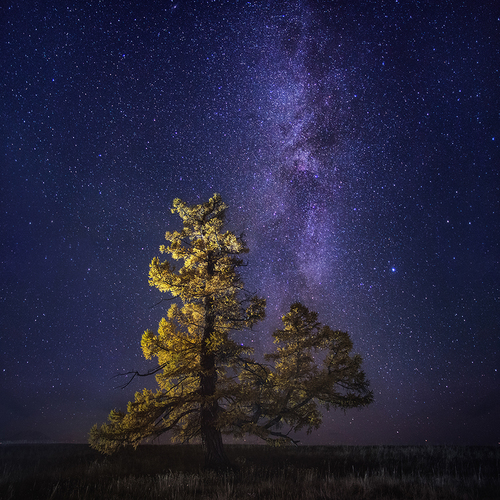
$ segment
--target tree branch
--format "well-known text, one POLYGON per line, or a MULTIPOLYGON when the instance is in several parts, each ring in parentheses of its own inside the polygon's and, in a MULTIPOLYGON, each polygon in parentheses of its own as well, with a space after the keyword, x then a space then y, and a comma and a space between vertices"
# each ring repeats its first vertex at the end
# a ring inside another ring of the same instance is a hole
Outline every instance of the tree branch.
POLYGON ((132 375, 132 376, 128 382, 123 385, 115 387, 121 389, 125 388, 132 382, 135 377, 144 377, 153 375, 157 373, 163 369, 167 364, 168 363, 164 363, 160 365, 159 365, 155 368, 147 372, 142 374, 137 371, 132 371, 115 375, 111 378, 116 378, 120 376, 125 376, 132 375))

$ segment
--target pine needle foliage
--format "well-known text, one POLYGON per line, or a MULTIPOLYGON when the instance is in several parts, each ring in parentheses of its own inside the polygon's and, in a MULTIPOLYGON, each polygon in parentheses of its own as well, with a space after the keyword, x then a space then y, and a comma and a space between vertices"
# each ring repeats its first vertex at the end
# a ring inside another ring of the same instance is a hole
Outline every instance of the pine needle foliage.
POLYGON ((369 389, 369 382, 361 369, 362 359, 359 354, 352 354, 353 345, 348 334, 321 324, 317 319, 318 315, 302 304, 298 302, 292 305, 289 312, 282 317, 283 329, 276 330, 273 335, 277 351, 264 355, 265 360, 273 364, 260 365, 254 364, 252 369, 243 374, 249 386, 253 387, 251 407, 246 409, 246 414, 252 416, 245 421, 240 422, 240 428, 246 432, 255 434, 275 445, 299 442, 292 437, 295 432, 304 429, 309 433, 321 426, 323 413, 322 409, 339 408, 343 410, 370 405, 373 400, 373 393, 369 389))

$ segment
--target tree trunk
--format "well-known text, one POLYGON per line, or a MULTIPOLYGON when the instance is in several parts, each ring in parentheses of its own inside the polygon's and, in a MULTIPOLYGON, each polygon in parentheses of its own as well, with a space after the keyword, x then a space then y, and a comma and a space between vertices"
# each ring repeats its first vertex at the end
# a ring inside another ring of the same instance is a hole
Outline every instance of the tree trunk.
MULTIPOLYGON (((215 359, 215 353, 210 350, 210 341, 214 334, 214 325, 215 319, 212 313, 212 298, 207 296, 204 300, 205 316, 205 323, 200 352, 200 394, 202 397, 200 412, 200 426, 202 443, 205 454, 205 467, 211 469, 224 469, 232 467, 224 451, 222 435, 217 422, 220 409, 218 402, 214 397, 216 392, 217 380, 217 373, 215 359)), ((211 277, 213 270, 213 266, 209 261, 208 273, 211 277)))
POLYGON ((202 440, 205 457, 205 468, 214 470, 229 469, 233 467, 225 453, 223 445, 222 435, 219 429, 214 426, 207 426, 202 432, 202 440))
POLYGON ((205 353, 201 357, 200 362, 202 370, 200 381, 200 390, 203 398, 200 410, 200 422, 202 443, 205 454, 205 467, 211 469, 221 469, 230 467, 230 463, 224 451, 221 431, 217 425, 217 419, 220 409, 217 400, 213 399, 216 390, 217 374, 215 367, 215 356, 211 353, 205 353))

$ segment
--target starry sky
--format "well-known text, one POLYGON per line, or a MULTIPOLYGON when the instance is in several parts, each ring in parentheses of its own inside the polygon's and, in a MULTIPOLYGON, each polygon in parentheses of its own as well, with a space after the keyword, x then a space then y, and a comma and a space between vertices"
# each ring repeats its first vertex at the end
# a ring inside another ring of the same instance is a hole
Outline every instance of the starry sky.
POLYGON ((111 408, 124 407, 135 391, 154 381, 137 380, 122 391, 120 373, 151 368, 141 355, 140 339, 145 328, 155 329, 165 310, 160 292, 148 286, 148 265, 164 241, 164 231, 178 228, 180 219, 169 211, 176 196, 192 204, 203 202, 218 191, 229 206, 227 228, 244 233, 250 252, 243 276, 247 288, 268 299, 267 319, 239 337, 259 354, 273 349, 271 334, 296 299, 317 311, 321 322, 349 332, 374 390, 375 403, 366 409, 327 413, 321 430, 301 438, 304 444, 458 444, 497 445, 500 441, 500 269, 499 265, 500 9, 493 1, 409 1, 401 0, 252 2, 234 1, 3 1, 0 10, 0 143, 0 438, 85 442, 91 425, 105 421, 111 408))

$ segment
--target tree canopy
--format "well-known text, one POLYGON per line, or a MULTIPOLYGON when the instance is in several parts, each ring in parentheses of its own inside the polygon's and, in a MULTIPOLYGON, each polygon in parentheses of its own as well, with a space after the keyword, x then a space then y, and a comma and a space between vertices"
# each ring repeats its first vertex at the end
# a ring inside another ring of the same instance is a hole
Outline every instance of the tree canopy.
POLYGON ((249 251, 242 237, 224 229, 226 206, 220 195, 215 194, 208 202, 191 206, 178 199, 174 200, 172 212, 179 214, 183 224, 182 230, 165 233, 168 244, 160 246, 160 252, 170 256, 163 262, 156 256, 150 264, 149 284, 170 295, 173 301, 165 317, 160 322, 157 332, 145 330, 140 344, 146 359, 156 358, 157 364, 148 374, 156 374, 157 391, 146 389, 136 392, 134 401, 128 402, 127 411, 112 410, 106 424, 92 427, 89 439, 91 446, 105 453, 111 453, 125 445, 137 445, 147 438, 154 438, 170 430, 173 439, 183 442, 201 438, 205 453, 206 466, 218 468, 230 465, 223 448, 222 433, 240 437, 249 433, 271 442, 296 442, 292 433, 304 428, 309 432, 319 427, 322 420, 322 407, 346 409, 368 405, 374 398, 361 367, 361 356, 351 353, 353 345, 347 333, 334 330, 318 322, 316 313, 299 303, 292 304, 290 312, 283 316, 283 328, 273 333, 276 350, 257 362, 253 350, 236 340, 237 331, 250 328, 265 316, 265 300, 246 292, 238 269, 244 264, 241 256, 249 251))

